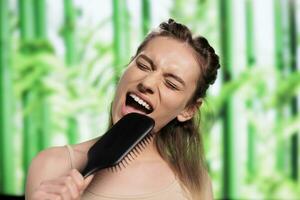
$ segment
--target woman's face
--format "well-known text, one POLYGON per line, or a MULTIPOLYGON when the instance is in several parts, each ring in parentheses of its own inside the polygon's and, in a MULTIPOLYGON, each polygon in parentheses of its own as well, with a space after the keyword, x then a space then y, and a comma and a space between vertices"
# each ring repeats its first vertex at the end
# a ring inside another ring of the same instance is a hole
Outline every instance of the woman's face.
POLYGON ((149 41, 145 48, 131 61, 121 78, 118 85, 112 108, 112 115, 113 123, 115 123, 126 114, 133 112, 143 113, 151 117, 155 120, 155 124, 154 131, 157 132, 169 122, 177 117, 178 121, 184 121, 191 118, 194 112, 186 106, 193 94, 195 90, 200 71, 198 64, 191 48, 186 43, 180 42, 172 38, 159 36, 149 41))

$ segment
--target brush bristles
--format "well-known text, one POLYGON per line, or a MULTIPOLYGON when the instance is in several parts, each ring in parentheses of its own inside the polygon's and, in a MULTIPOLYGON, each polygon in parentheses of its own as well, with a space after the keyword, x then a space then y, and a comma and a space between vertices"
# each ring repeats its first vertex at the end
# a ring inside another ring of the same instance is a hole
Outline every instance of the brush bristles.
POLYGON ((146 147, 151 141, 153 137, 153 135, 154 134, 150 133, 142 139, 134 148, 130 150, 128 154, 117 164, 111 167, 110 167, 106 169, 112 172, 116 172, 120 171, 132 162, 142 151, 142 150, 146 148, 146 147))

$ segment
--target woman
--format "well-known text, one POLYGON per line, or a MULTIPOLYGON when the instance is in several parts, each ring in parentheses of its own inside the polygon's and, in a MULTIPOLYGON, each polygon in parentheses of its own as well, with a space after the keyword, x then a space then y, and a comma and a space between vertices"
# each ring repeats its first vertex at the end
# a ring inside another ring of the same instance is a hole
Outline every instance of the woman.
POLYGON ((213 199, 210 179, 205 168, 202 149, 202 141, 198 131, 199 121, 195 119, 209 85, 215 82, 219 66, 219 58, 204 37, 192 37, 190 30, 185 26, 171 19, 159 25, 160 29, 150 33, 140 45, 119 82, 113 102, 111 115, 112 125, 129 112, 137 112, 145 114, 155 119, 154 136, 151 141, 138 157, 122 170, 117 172, 112 172, 108 170, 102 170, 84 179, 80 173, 87 161, 87 151, 96 142, 98 138, 72 146, 56 147, 45 150, 40 153, 33 159, 27 179, 26 194, 27 199, 146 199, 150 200, 159 199, 213 199), (137 108, 136 103, 142 104, 144 108, 137 108))

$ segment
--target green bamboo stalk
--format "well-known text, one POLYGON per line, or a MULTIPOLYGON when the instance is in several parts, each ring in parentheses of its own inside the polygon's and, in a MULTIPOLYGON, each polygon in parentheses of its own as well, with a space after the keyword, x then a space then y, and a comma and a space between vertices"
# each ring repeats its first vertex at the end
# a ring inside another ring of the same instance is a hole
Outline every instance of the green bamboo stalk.
MULTIPOLYGON (((252 0, 246 0, 246 31, 246 57, 247 67, 250 68, 254 67, 255 61, 254 37, 253 35, 254 31, 253 22, 253 9, 252 0)), ((251 122, 249 122, 248 125, 247 152, 247 168, 249 176, 250 177, 254 177, 255 171, 256 173, 255 158, 255 125, 251 122)), ((250 110, 253 108, 253 99, 249 99, 246 103, 247 108, 250 110)))
MULTIPOLYGON (((42 94, 43 95, 39 97, 41 103, 39 104, 42 105, 38 108, 37 117, 37 121, 38 125, 37 130, 39 138, 39 150, 45 149, 46 147, 50 146, 51 137, 50 126, 50 105, 47 103, 48 99, 42 94)), ((35 37, 37 40, 46 42, 47 35, 46 22, 46 17, 45 0, 34 0, 34 7, 35 37)), ((44 66, 38 66, 41 67, 46 67, 44 66)))
MULTIPOLYGON (((123 19, 124 23, 123 27, 124 33, 124 46, 126 50, 124 53, 121 63, 121 68, 120 70, 122 71, 127 63, 128 63, 131 55, 130 53, 131 51, 131 43, 130 45, 131 39, 131 34, 130 29, 131 31, 130 24, 130 14, 125 0, 124 11, 124 17, 123 15, 124 21, 123 19)), ((121 72, 120 75, 118 76, 121 76, 121 72)))
MULTIPOLYGON (((238 169, 237 158, 237 153, 236 149, 237 143, 234 128, 234 112, 233 99, 231 96, 225 104, 223 111, 223 162, 223 198, 227 199, 230 198, 238 198, 237 179, 237 175, 236 170, 238 169)), ((231 0, 225 1, 221 0, 219 1, 220 9, 220 19, 221 25, 220 29, 221 37, 221 46, 222 64, 223 68, 222 69, 223 80, 225 83, 232 80, 233 54, 233 31, 233 24, 232 13, 233 3, 231 0)))
MULTIPOLYGON (((23 145, 24 152, 23 157, 24 167, 24 171, 27 172, 32 159, 36 154, 39 151, 38 146, 38 135, 36 129, 36 119, 34 115, 29 113, 24 116, 23 121, 23 130, 24 134, 23 145)), ((32 0, 19 0, 20 28, 21 39, 23 43, 28 42, 32 42, 34 38, 33 9, 33 4, 32 0)), ((23 108, 26 108, 28 104, 34 100, 37 96, 31 91, 25 91, 22 97, 23 108)))
MULTIPOLYGON (((65 18, 64 33, 64 39, 66 50, 65 56, 67 65, 71 67, 72 66, 74 66, 77 62, 77 56, 78 54, 76 46, 75 25, 76 14, 74 6, 72 0, 64 0, 64 14, 65 18)), ((78 125, 77 121, 76 116, 72 116, 74 117, 69 117, 68 122, 68 131, 67 129, 68 135, 68 141, 71 145, 72 144, 76 143, 78 139, 78 125)))
MULTIPOLYGON (((299 20, 297 20, 297 26, 295 26, 296 34, 295 43, 297 46, 297 55, 299 55, 300 43, 300 33, 299 20)), ((300 152, 300 133, 298 133, 298 144, 296 144, 294 145, 298 147, 297 155, 298 153, 298 168, 297 177, 298 187, 300 184, 300 162, 299 158, 300 152)), ((295 8, 298 8, 295 11, 295 15, 299 16, 299 9, 300 3, 298 0, 296 4, 295 2, 295 8)), ((298 56, 295 57, 297 65, 297 67, 300 61, 300 57, 298 56)), ((298 114, 299 116, 299 111, 300 109, 298 104, 298 106, 298 114)), ((300 98, 299 96, 298 94, 298 98, 300 98)), ((299 19, 298 17, 297 19, 299 19)), ((299 72, 299 69, 298 70, 299 72)))
POLYGON ((142 20, 141 22, 143 37, 147 34, 150 28, 151 20, 151 8, 150 1, 148 0, 142 0, 142 10, 141 8, 142 12, 142 20))
POLYGON ((34 37, 33 11, 33 6, 32 8, 33 3, 32 0, 19 0, 19 9, 20 27, 22 40, 25 41, 32 40, 34 37))
POLYGON ((113 40, 114 62, 114 81, 116 85, 119 80, 123 67, 123 66, 126 62, 127 56, 129 51, 127 51, 128 46, 126 46, 126 42, 127 38, 126 37, 129 27, 126 27, 126 14, 127 12, 126 1, 122 1, 114 0, 112 1, 113 5, 113 40))
MULTIPOLYGON (((38 145, 38 136, 36 128, 36 123, 34 113, 30 114, 29 113, 23 117, 23 134, 24 132, 23 147, 24 151, 23 152, 23 160, 24 172, 26 173, 33 157, 34 157, 39 150, 38 145)), ((23 97, 23 106, 24 108, 32 102, 37 97, 29 91, 25 91, 23 97)))
POLYGON ((274 11, 275 17, 274 15, 275 25, 275 60, 276 68, 281 71, 283 67, 283 54, 282 43, 283 45, 282 38, 282 16, 280 0, 276 0, 274 1, 274 5, 275 13, 274 11))
MULTIPOLYGON (((284 49, 283 40, 283 31, 282 33, 283 26, 282 17, 282 13, 281 8, 282 10, 281 1, 279 0, 275 0, 274 2, 274 6, 275 34, 275 62, 275 66, 278 71, 282 72, 283 70, 284 63, 283 54, 284 49)), ((279 133, 276 133, 277 140, 276 155, 276 169, 279 171, 284 172, 285 170, 285 142, 284 144, 282 133, 278 132, 279 133)), ((280 107, 276 111, 276 121, 278 122, 282 121, 283 111, 280 107)), ((275 123, 278 124, 280 123, 275 123)))
POLYGON ((41 100, 41 108, 40 112, 41 127, 39 141, 39 149, 41 150, 46 148, 50 146, 51 144, 51 116, 50 118, 51 111, 50 104, 49 106, 48 100, 46 97, 42 97, 41 100))
POLYGON ((34 16, 35 28, 35 37, 39 39, 46 39, 47 34, 46 23, 46 13, 45 4, 45 0, 34 0, 34 10, 35 18, 34 16))
POLYGON ((11 34, 9 20, 9 5, 7 0, 0 0, 0 95, 0 150, 0 193, 5 194, 14 194, 16 191, 16 181, 15 177, 16 173, 16 164, 15 160, 16 152, 14 142, 13 113, 13 104, 12 102, 13 98, 12 89, 11 70, 10 63, 11 65, 10 52, 10 36, 11 34))
POLYGON ((253 67, 253 66, 255 63, 255 56, 254 39, 254 35, 253 16, 253 1, 251 0, 246 0, 246 39, 246 44, 247 62, 249 67, 253 67))
MULTIPOLYGON (((289 25, 290 31, 289 29, 290 45, 290 49, 291 61, 290 59, 291 73, 298 71, 297 70, 297 33, 296 12, 296 5, 294 0, 289 0, 289 25)), ((299 163, 299 133, 295 132, 291 138, 291 155, 290 159, 291 165, 291 178, 296 181, 299 180, 299 170, 300 166, 299 163)), ((294 117, 298 115, 299 114, 299 110, 297 102, 298 102, 298 98, 294 97, 292 100, 291 105, 291 112, 294 117)))
POLYGON ((77 54, 76 49, 75 28, 75 24, 76 14, 74 6, 72 0, 64 0, 64 16, 65 20, 64 29, 64 39, 66 50, 66 63, 70 66, 75 65, 77 61, 77 54))

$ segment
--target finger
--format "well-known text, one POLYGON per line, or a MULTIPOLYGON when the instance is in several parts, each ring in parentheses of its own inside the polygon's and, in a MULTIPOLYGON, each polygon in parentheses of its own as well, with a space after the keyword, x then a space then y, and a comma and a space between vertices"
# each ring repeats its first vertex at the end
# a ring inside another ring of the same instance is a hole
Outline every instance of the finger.
POLYGON ((60 177, 52 180, 43 181, 40 185, 64 185, 64 181, 67 176, 62 176, 64 177, 60 177))
POLYGON ((94 178, 94 174, 90 175, 84 180, 83 192, 84 191, 93 179, 94 178))
POLYGON ((61 197, 59 195, 51 193, 48 193, 44 191, 39 190, 35 192, 30 199, 35 200, 61 200, 61 197))
POLYGON ((58 180, 48 181, 47 183, 43 183, 40 187, 40 189, 44 191, 49 194, 53 194, 58 196, 63 200, 67 200, 71 199, 71 194, 69 190, 69 187, 65 183, 65 179, 63 180, 58 180))
POLYGON ((78 170, 74 169, 72 170, 71 170, 70 174, 73 179, 75 183, 78 188, 79 191, 82 190, 82 189, 84 185, 84 179, 80 172, 78 170))
POLYGON ((57 184, 45 184, 41 185, 39 189, 43 191, 48 193, 52 193, 59 194, 61 189, 63 185, 57 184))
POLYGON ((70 200, 72 199, 71 194, 67 185, 63 185, 59 190, 60 191, 57 191, 60 196, 62 200, 70 200))
POLYGON ((70 176, 64 176, 66 177, 58 178, 59 179, 44 182, 40 185, 40 189, 46 192, 56 194, 61 196, 61 199, 75 199, 79 197, 80 191, 77 187, 72 177, 70 176))
POLYGON ((50 193, 46 193, 44 197, 43 198, 39 198, 39 200, 62 200, 62 199, 59 195, 50 193))
POLYGON ((76 185, 76 182, 75 184, 74 179, 70 176, 68 176, 65 180, 65 184, 66 184, 72 197, 73 198, 75 199, 79 197, 79 195, 80 191, 76 185))

